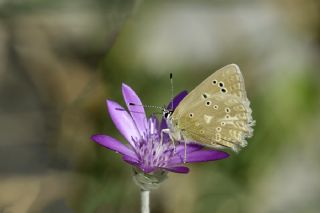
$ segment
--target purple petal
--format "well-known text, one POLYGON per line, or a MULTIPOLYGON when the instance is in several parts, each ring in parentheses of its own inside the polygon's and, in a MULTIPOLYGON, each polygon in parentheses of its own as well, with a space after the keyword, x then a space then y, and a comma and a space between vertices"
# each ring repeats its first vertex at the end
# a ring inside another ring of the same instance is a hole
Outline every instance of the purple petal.
MULTIPOLYGON (((186 95, 187 97, 188 92, 187 91, 183 91, 181 92, 173 98, 173 101, 170 101, 170 102, 167 107, 167 109, 171 110, 171 109, 174 110, 183 99, 186 95), (173 106, 173 109, 172 108, 173 106)), ((165 119, 162 119, 160 127, 161 129, 165 129, 168 128, 166 123, 165 119)))
POLYGON ((137 127, 137 128, 141 135, 144 133, 147 127, 147 121, 145 111, 140 99, 134 91, 134 90, 127 85, 123 83, 122 86, 122 93, 127 106, 132 117, 137 127), (136 104, 134 105, 130 105, 130 103, 136 104))
MULTIPOLYGON (((186 161, 187 163, 200 162, 213 161, 223 159, 228 157, 230 155, 227 153, 222 151, 212 150, 200 150, 198 151, 192 152, 186 155, 186 161)), ((184 162, 184 155, 178 154, 171 158, 169 162, 167 163, 170 165, 175 165, 180 164, 184 162)))
POLYGON ((164 169, 171 172, 180 173, 187 173, 189 172, 189 168, 187 167, 182 166, 178 166, 176 167, 166 167, 162 169, 164 169))
POLYGON ((167 109, 172 110, 174 110, 178 105, 184 98, 186 95, 187 97, 188 92, 187 91, 183 91, 181 92, 173 98, 173 101, 172 101, 168 104, 167 109))
POLYGON ((138 159, 136 153, 123 144, 117 140, 109 136, 105 135, 93 135, 91 138, 93 141, 101 145, 118 153, 122 155, 127 156, 133 159, 138 159))
POLYGON ((158 168, 154 167, 140 167, 140 169, 142 169, 144 173, 150 173, 156 170, 158 168))
POLYGON ((107 99, 107 104, 108 110, 112 120, 116 127, 119 131, 134 148, 136 147, 132 138, 140 138, 140 135, 131 117, 125 109, 121 107, 118 103, 108 100, 107 99))
POLYGON ((140 164, 138 159, 130 157, 131 156, 125 155, 123 156, 123 160, 132 165, 138 167, 140 167, 140 164))
MULTIPOLYGON (((186 148, 186 150, 187 148, 186 153, 190 153, 196 151, 197 151, 203 148, 203 146, 196 144, 187 144, 186 148)), ((176 146, 176 153, 179 154, 183 154, 184 156, 185 147, 184 142, 182 142, 176 146)))
POLYGON ((145 173, 149 173, 154 171, 157 168, 155 167, 147 167, 140 163, 140 161, 138 159, 132 158, 129 156, 123 156, 123 160, 130 164, 139 168, 145 173))
POLYGON ((163 117, 161 120, 160 129, 167 129, 168 127, 165 119, 163 117))
POLYGON ((154 115, 150 117, 148 121, 149 129, 150 133, 153 134, 160 134, 158 126, 159 126, 159 122, 156 116, 155 117, 154 115))

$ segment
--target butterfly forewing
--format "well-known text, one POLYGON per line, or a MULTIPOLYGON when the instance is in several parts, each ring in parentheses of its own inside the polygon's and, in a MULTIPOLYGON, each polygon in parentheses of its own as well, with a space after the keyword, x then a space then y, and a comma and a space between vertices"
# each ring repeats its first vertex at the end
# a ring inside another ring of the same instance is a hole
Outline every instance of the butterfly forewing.
POLYGON ((187 96, 182 100, 174 112, 172 117, 173 121, 183 137, 187 142, 192 141, 206 146, 213 147, 222 146, 229 147, 236 151, 247 144, 245 138, 252 136, 252 128, 253 122, 251 114, 250 103, 246 95, 243 78, 239 69, 236 65, 231 64, 217 71, 210 76, 198 86, 187 96))

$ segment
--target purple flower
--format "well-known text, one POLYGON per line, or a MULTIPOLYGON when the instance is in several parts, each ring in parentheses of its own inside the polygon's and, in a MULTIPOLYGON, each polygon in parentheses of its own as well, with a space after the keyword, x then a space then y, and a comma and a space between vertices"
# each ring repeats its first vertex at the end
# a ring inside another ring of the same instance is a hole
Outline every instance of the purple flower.
MULTIPOLYGON (((183 166, 184 162, 184 143, 180 142, 175 145, 169 140, 169 137, 164 137, 163 142, 160 141, 161 129, 166 128, 166 124, 162 121, 160 126, 156 117, 152 116, 148 119, 146 116, 144 109, 140 100, 136 93, 128 86, 123 83, 122 88, 123 96, 129 112, 129 114, 124 108, 114 101, 107 100, 107 107, 112 120, 116 127, 128 142, 130 144, 126 145, 111 137, 106 135, 97 134, 91 137, 92 140, 97 143, 122 155, 123 160, 132 165, 140 169, 145 173, 150 173, 160 170, 164 170, 179 173, 188 173, 189 167, 183 166)), ((227 158, 229 155, 225 152, 213 150, 205 150, 202 146, 195 144, 187 144, 186 149, 187 156, 186 163, 212 161, 227 158)), ((187 94, 187 92, 182 92, 173 99, 173 107, 175 108, 178 104, 187 94)))

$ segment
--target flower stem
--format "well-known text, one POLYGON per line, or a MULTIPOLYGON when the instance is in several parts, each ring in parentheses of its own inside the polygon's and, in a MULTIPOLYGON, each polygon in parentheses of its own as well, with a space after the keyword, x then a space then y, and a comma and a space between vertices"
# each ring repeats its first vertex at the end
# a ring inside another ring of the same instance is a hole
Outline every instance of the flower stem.
POLYGON ((141 213, 148 213, 150 212, 149 203, 149 199, 150 191, 145 190, 141 190, 141 213))

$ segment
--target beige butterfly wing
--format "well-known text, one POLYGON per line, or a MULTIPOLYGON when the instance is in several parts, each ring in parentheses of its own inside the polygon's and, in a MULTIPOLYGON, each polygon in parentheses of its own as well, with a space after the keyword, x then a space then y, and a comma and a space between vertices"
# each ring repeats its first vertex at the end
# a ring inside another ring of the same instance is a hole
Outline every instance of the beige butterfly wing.
POLYGON ((211 147, 229 147, 236 151, 247 144, 246 138, 252 136, 254 122, 252 119, 250 103, 247 98, 243 78, 239 68, 233 63, 222 68, 214 73, 206 79, 185 97, 179 104, 172 115, 172 119, 175 129, 178 130, 186 141, 194 142, 211 147))

